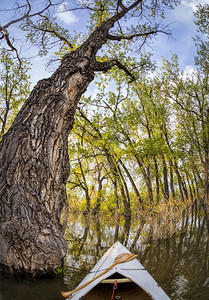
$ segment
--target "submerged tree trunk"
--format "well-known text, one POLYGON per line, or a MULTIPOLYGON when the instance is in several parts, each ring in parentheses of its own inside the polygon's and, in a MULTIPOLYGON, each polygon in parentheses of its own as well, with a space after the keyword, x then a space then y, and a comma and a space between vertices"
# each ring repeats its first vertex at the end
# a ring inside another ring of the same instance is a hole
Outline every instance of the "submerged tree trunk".
POLYGON ((19 113, 10 129, 3 138, 0 145, 0 199, 1 203, 0 210, 0 268, 4 271, 15 274, 30 274, 35 275, 48 274, 61 265, 62 260, 66 253, 66 244, 62 234, 62 227, 60 223, 61 212, 66 199, 66 183, 69 173, 68 148, 68 135, 73 125, 73 118, 78 101, 94 77, 94 71, 107 70, 113 66, 113 62, 105 63, 97 62, 95 58, 96 53, 107 40, 108 31, 118 19, 127 13, 128 9, 124 8, 121 13, 116 14, 104 23, 93 32, 80 48, 67 54, 63 58, 60 66, 50 78, 39 81, 33 90, 30 96, 19 113))

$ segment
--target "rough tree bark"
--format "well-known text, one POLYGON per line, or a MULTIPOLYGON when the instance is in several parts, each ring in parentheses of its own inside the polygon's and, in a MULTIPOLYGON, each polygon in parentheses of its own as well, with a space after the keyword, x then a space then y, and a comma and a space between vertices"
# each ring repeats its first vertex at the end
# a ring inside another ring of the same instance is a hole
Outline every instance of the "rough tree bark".
POLYGON ((95 58, 97 52, 107 40, 109 30, 113 27, 115 22, 121 18, 130 10, 141 2, 136 0, 128 9, 124 7, 112 17, 99 26, 79 48, 64 56, 60 66, 50 78, 39 81, 31 93, 28 99, 19 113, 10 129, 3 138, 0 145, 0 198, 1 202, 0 211, 0 268, 4 271, 15 274, 27 274, 37 275, 50 274, 55 268, 60 266, 62 260, 66 253, 66 244, 62 234, 60 222, 61 211, 66 200, 66 190, 65 186, 69 173, 68 148, 68 135, 73 125, 73 118, 79 99, 93 79, 95 71, 107 70, 118 63, 114 61, 105 63, 97 62, 95 58))

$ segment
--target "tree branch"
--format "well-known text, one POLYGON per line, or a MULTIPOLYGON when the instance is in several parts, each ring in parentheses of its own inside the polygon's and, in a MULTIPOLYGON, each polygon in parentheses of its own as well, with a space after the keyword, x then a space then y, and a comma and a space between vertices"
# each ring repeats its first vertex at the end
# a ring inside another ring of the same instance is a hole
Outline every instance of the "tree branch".
POLYGON ((14 46, 10 40, 8 31, 6 30, 8 29, 3 28, 1 31, 1 33, 4 35, 0 38, 2 39, 5 38, 7 45, 12 49, 10 50, 15 51, 17 58, 19 62, 19 68, 21 68, 21 63, 22 65, 21 59, 20 59, 18 51, 14 46))
POLYGON ((159 33, 169 34, 169 32, 167 32, 161 29, 155 29, 157 30, 153 30, 143 33, 139 33, 128 36, 120 36, 108 34, 107 37, 110 40, 120 41, 123 40, 131 40, 136 37, 147 37, 147 36, 159 33))
POLYGON ((28 6, 28 11, 21 17, 11 21, 2 27, 1 25, 0 30, 1 31, 8 28, 10 26, 15 23, 17 23, 28 17, 31 10, 31 6, 29 0, 27 0, 27 2, 26 6, 28 6))
POLYGON ((126 66, 122 64, 119 60, 115 59, 105 62, 94 61, 92 65, 93 65, 94 72, 95 71, 102 71, 106 72, 112 68, 112 67, 116 66, 120 69, 124 71, 127 75, 131 77, 131 81, 134 81, 135 79, 135 78, 131 72, 130 72, 126 66))
MULTIPOLYGON (((17 57, 20 63, 20 68, 21 66, 21 59, 20 59, 18 51, 13 44, 10 39, 9 34, 7 30, 7 28, 16 23, 20 22, 25 19, 29 17, 33 17, 41 14, 47 10, 52 6, 54 5, 58 5, 60 3, 56 4, 52 4, 51 0, 48 0, 48 5, 41 10, 32 14, 30 14, 32 8, 29 0, 26 0, 27 4, 26 4, 21 7, 26 7, 28 8, 26 12, 20 17, 16 19, 12 20, 3 26, 0 25, 0 31, 2 35, 0 38, 0 39, 4 39, 5 38, 7 44, 12 51, 15 51, 17 57)), ((18 6, 17 11, 19 8, 18 6)))
MULTIPOLYGON (((119 7, 123 10, 127 8, 125 7, 122 0, 118 0, 117 7, 118 8, 119 7)), ((118 9, 117 8, 117 10, 118 10, 118 9)))
MULTIPOLYGON (((57 37, 58 39, 66 44, 72 49, 73 49, 73 47, 72 43, 69 42, 65 37, 61 35, 54 29, 53 28, 51 29, 45 28, 47 29, 43 28, 39 27, 40 26, 33 25, 34 28, 38 30, 46 33, 50 33, 57 37)), ((49 22, 50 22, 48 17, 46 16, 44 16, 40 14, 40 16, 49 22)))

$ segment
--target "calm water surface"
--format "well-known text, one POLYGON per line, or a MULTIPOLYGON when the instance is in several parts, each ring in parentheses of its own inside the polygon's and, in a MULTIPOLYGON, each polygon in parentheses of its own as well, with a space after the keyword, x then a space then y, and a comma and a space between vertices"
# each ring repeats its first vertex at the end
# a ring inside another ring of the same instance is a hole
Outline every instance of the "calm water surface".
POLYGON ((60 275, 56 278, 52 279, 31 281, 29 280, 20 280, 3 277, 0 278, 0 300, 54 300, 65 299, 60 295, 60 291, 75 288, 78 284, 99 259, 117 239, 126 246, 131 252, 139 254, 139 259, 144 266, 165 291, 171 299, 176 300, 185 299, 198 300, 209 300, 209 241, 204 218, 190 215, 186 215, 176 224, 168 224, 167 230, 159 221, 151 226, 134 220, 127 219, 113 220, 103 219, 91 220, 87 217, 80 217, 72 218, 67 227, 66 238, 68 243, 69 253, 66 259, 66 264, 64 275, 60 275))

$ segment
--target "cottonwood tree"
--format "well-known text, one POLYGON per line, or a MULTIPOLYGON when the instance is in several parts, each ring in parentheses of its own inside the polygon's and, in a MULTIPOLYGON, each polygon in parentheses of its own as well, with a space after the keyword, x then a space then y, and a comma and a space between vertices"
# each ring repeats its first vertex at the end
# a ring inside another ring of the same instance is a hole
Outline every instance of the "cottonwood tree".
POLYGON ((47 5, 35 13, 31 0, 26 0, 25 5, 20 6, 16 1, 16 12, 22 15, 0 27, 1 34, 0 39, 5 40, 8 47, 20 56, 10 36, 9 29, 18 22, 26 21, 33 31, 35 22, 38 26, 34 29, 43 34, 38 35, 43 41, 51 37, 57 38, 68 45, 69 50, 62 59, 59 67, 49 78, 40 80, 34 88, 9 130, 3 137, 0 146, 0 197, 1 201, 0 212, 0 265, 2 270, 10 273, 39 275, 48 274, 61 264, 67 249, 60 223, 62 209, 66 201, 66 183, 69 173, 68 148, 68 135, 73 126, 73 119, 76 108, 81 96, 93 80, 96 72, 107 71, 116 65, 131 76, 131 74, 126 67, 116 56, 118 50, 112 52, 115 57, 97 60, 97 55, 102 46, 126 41, 124 52, 133 47, 133 42, 139 48, 146 42, 149 37, 163 31, 162 26, 158 24, 158 18, 163 12, 165 8, 171 8, 179 1, 145 1, 141 0, 133 1, 77 1, 83 3, 82 7, 89 9, 91 23, 89 36, 76 49, 69 51, 75 46, 62 33, 60 28, 50 16, 50 9, 55 7, 52 1, 47 1, 47 5), (126 27, 124 21, 128 22, 126 27))

